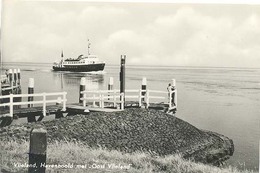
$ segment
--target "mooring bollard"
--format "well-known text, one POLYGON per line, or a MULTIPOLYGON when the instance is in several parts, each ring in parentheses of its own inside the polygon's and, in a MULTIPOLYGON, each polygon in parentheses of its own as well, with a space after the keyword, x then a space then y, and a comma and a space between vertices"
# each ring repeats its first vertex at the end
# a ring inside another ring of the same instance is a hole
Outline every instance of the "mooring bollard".
POLYGON ((145 101, 145 97, 144 96, 146 95, 147 83, 146 77, 143 77, 142 81, 141 90, 145 90, 146 91, 142 91, 141 96, 142 96, 141 101, 143 104, 145 101))
MULTIPOLYGON (((33 94, 34 92, 34 78, 29 78, 28 90, 28 94, 33 94)), ((27 120, 29 122, 35 122, 36 120, 35 116, 33 115, 28 115, 27 120)), ((33 100, 33 96, 28 96, 28 102, 34 101, 33 100)), ((28 108, 33 107, 33 104, 28 104, 28 108)))
POLYGON ((86 78, 84 77, 82 77, 80 83, 79 96, 79 103, 83 103, 83 100, 80 99, 83 98, 83 93, 80 92, 85 91, 86 82, 86 78))
MULTIPOLYGON (((123 93, 125 93, 125 69, 126 55, 121 55, 121 60, 120 75, 120 94, 123 93)), ((124 100, 122 101, 125 102, 125 94, 121 94, 123 95, 120 95, 120 100, 124 100), (122 97, 124 98, 121 98, 122 97)), ((120 104, 120 109, 122 109, 122 105, 121 107, 122 104, 120 104)))
POLYGON ((46 168, 46 164, 47 144, 47 132, 45 129, 41 128, 34 128, 36 129, 32 129, 30 133, 30 140, 29 159, 29 164, 28 173, 45 173, 46 168))
MULTIPOLYGON (((109 92, 108 93, 110 93, 111 90, 113 90, 113 86, 114 80, 113 82, 113 77, 110 77, 109 79, 108 88, 109 92)), ((108 100, 110 100, 110 94, 109 94, 108 95, 108 100)))
POLYGON ((20 85, 21 83, 21 76, 20 69, 17 69, 17 84, 20 85))

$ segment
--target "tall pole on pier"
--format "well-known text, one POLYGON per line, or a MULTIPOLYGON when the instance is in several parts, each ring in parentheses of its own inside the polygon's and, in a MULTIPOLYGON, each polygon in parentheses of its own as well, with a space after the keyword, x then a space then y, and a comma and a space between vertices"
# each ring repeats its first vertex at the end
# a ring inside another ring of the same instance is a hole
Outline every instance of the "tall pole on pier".
MULTIPOLYGON (((125 102, 125 67, 126 55, 121 55, 121 59, 120 70, 120 93, 124 93, 124 95, 120 97, 124 97, 119 99, 122 100, 125 102)), ((121 110, 122 109, 121 107, 121 103, 120 106, 121 110)))

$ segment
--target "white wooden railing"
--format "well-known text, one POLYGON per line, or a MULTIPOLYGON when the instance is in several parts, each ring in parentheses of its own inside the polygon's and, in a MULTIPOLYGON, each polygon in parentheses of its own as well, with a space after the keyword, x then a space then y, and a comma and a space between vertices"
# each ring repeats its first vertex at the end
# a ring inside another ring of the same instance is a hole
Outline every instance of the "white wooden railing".
POLYGON ((167 100, 169 105, 169 110, 177 107, 177 90, 172 91, 168 92, 163 91, 151 90, 144 90, 139 89, 135 90, 125 90, 125 99, 123 99, 124 97, 124 93, 120 93, 120 91, 118 90, 100 90, 90 91, 84 90, 86 91, 81 91, 81 94, 84 94, 82 98, 79 99, 83 101, 83 106, 87 106, 87 101, 93 102, 93 106, 96 106, 96 102, 100 103, 99 104, 99 107, 104 108, 105 102, 109 102, 113 103, 114 108, 115 106, 116 108, 119 103, 121 105, 121 109, 124 109, 124 104, 125 100, 130 99, 134 99, 138 100, 139 106, 143 105, 145 102, 146 108, 149 108, 151 101, 151 99, 156 99, 156 101, 160 100, 165 101, 167 100), (172 100, 172 96, 174 92, 174 96, 175 94, 174 100, 172 100), (144 103, 142 103, 142 98, 144 98, 144 103))
POLYGON ((51 103, 55 103, 62 104, 62 111, 66 111, 66 104, 67 100, 66 98, 67 92, 59 92, 55 93, 43 93, 25 94, 13 94, 1 96, 0 97, 1 101, 3 99, 8 99, 9 97, 9 102, 7 103, 0 103, 0 107, 9 106, 9 116, 12 117, 13 117, 14 107, 15 106, 31 104, 42 104, 43 110, 43 116, 46 116, 46 108, 47 104, 51 103), (22 98, 25 97, 32 97, 34 98, 39 97, 43 100, 35 99, 35 101, 22 101, 14 102, 14 98, 22 98), (55 99, 47 99, 48 96, 62 96, 55 99))
POLYGON ((81 92, 82 95, 83 93, 83 98, 81 98, 79 99, 83 101, 83 106, 86 106, 88 100, 93 102, 93 106, 96 106, 96 102, 100 103, 99 104, 99 107, 104 108, 104 103, 107 102, 113 103, 113 106, 116 107, 117 107, 118 103, 120 105, 121 109, 124 109, 124 93, 120 93, 119 90, 105 90, 89 91, 86 90, 81 92))

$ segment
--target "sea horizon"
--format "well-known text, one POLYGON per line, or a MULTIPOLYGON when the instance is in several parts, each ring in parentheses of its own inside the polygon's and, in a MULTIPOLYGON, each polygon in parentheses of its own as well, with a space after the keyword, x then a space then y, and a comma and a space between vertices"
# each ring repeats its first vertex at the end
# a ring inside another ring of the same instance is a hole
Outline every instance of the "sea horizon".
MULTIPOLYGON (((144 65, 136 64, 127 64, 126 67, 135 68, 135 67, 154 68, 166 68, 164 69, 171 68, 175 68, 197 69, 234 69, 245 70, 247 69, 260 70, 260 67, 244 67, 226 66, 196 66, 186 65, 188 66, 182 65, 178 65, 174 66, 170 65, 169 66, 163 65, 156 65, 142 64, 144 65)), ((1 68, 4 68, 5 65, 19 65, 23 66, 26 65, 31 66, 37 64, 44 64, 49 65, 47 66, 54 64, 51 62, 2 62, 2 64, 1 68)), ((106 66, 113 67, 113 66, 117 67, 121 65, 120 64, 118 61, 118 64, 106 64, 106 66)), ((52 68, 52 66, 49 67, 52 68)))

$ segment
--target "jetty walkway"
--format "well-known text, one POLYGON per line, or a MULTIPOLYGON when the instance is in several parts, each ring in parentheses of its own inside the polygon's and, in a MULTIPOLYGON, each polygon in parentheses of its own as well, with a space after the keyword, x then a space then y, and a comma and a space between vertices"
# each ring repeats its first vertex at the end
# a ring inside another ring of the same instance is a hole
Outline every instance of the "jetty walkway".
POLYGON ((28 86, 28 94, 22 94, 21 85, 21 76, 20 69, 9 69, 7 75, 1 75, 0 88, 0 127, 10 125, 14 119, 23 118, 27 118, 28 123, 29 122, 41 121, 44 117, 51 115, 55 115, 55 118, 60 118, 65 116, 69 116, 77 114, 87 114, 90 112, 110 112, 121 111, 127 108, 138 108, 155 109, 170 113, 175 114, 177 109, 177 92, 175 80, 173 78, 171 87, 168 92, 164 91, 153 90, 147 89, 147 81, 145 77, 142 80, 141 88, 128 90, 125 89, 125 56, 121 56, 120 86, 120 90, 114 89, 112 77, 109 78, 108 90, 94 90, 92 91, 86 90, 86 79, 83 77, 80 82, 79 91, 79 103, 68 103, 67 98, 67 92, 39 93, 34 93, 34 79, 29 77, 28 86))

